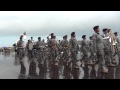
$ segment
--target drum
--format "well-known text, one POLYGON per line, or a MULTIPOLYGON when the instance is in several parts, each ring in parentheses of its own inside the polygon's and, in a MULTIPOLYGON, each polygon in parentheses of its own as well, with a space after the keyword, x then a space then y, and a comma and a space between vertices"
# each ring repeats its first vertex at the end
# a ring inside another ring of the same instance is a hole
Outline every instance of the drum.
POLYGON ((30 51, 33 49, 33 43, 29 43, 29 47, 28 47, 30 51))

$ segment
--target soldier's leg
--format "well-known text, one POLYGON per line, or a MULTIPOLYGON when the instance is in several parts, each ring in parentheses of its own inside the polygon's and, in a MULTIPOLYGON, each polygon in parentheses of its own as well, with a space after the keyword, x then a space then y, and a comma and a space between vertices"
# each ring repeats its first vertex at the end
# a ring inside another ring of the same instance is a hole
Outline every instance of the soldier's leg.
POLYGON ((76 67, 77 61, 77 52, 73 52, 75 53, 72 53, 72 62, 71 73, 71 77, 73 77, 74 71, 76 67))
POLYGON ((20 62, 21 66, 20 74, 25 75, 26 73, 26 69, 23 61, 20 62))
POLYGON ((19 49, 19 58, 21 66, 20 72, 20 76, 21 76, 25 77, 26 71, 26 70, 23 59, 23 50, 21 49, 19 49))
POLYGON ((120 79, 120 62, 116 67, 116 79, 120 79))
POLYGON ((54 79, 54 70, 55 58, 55 51, 53 50, 52 49, 51 54, 50 67, 50 78, 53 79, 54 79))
POLYGON ((64 62, 64 72, 63 70, 64 75, 64 79, 71 79, 71 74, 70 76, 71 72, 71 69, 67 62, 64 62))
POLYGON ((40 79, 44 79, 45 77, 45 69, 43 65, 40 65, 39 68, 40 72, 39 70, 39 75, 40 79))
POLYGON ((83 56, 84 54, 83 60, 85 64, 85 67, 83 67, 84 73, 84 79, 89 79, 90 77, 91 67, 90 63, 90 59, 88 57, 88 52, 86 51, 84 51, 83 56))
MULTIPOLYGON (((63 77, 63 73, 64 65, 63 63, 66 61, 62 60, 66 58, 64 57, 59 56, 61 57, 59 63, 59 67, 60 73, 63 77)), ((65 53, 66 52, 62 53, 65 54, 65 53)), ((65 56, 65 55, 64 54, 64 56, 65 56)))
POLYGON ((35 76, 36 72, 36 65, 33 60, 30 62, 29 71, 29 75, 31 76, 35 76))
POLYGON ((38 68, 39 66, 39 75, 40 79, 44 79, 45 68, 44 65, 44 60, 43 53, 41 52, 39 52, 39 63, 38 68))
POLYGON ((118 45, 118 50, 117 54, 116 59, 119 59, 117 60, 118 62, 116 68, 116 79, 120 79, 120 49, 118 45))
POLYGON ((103 76, 102 77, 103 73, 105 73, 104 69, 105 65, 104 55, 104 51, 103 50, 99 50, 97 53, 98 61, 98 79, 99 77, 101 79, 103 76))
POLYGON ((78 68, 74 68, 73 73, 73 79, 79 79, 80 75, 80 69, 78 68))

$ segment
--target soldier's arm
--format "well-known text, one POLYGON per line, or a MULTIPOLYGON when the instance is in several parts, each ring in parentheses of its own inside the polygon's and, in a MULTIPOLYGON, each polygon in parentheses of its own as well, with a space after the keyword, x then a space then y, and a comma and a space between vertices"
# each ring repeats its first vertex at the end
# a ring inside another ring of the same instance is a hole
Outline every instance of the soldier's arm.
POLYGON ((87 46, 87 47, 90 52, 90 45, 88 41, 87 46))
POLYGON ((77 40, 77 47, 78 51, 80 51, 79 44, 77 40))
POLYGON ((72 49, 72 40, 70 38, 69 43, 69 48, 71 52, 72 49))
POLYGON ((120 40, 118 36, 117 41, 119 44, 120 42, 120 40))
POLYGON ((80 50, 79 44, 78 43, 77 46, 79 52, 80 50))
POLYGON ((63 41, 60 42, 60 46, 62 49, 62 43, 63 41))
POLYGON ((51 43, 49 39, 48 44, 48 46, 51 46, 51 43))
POLYGON ((117 38, 118 48, 120 48, 120 41, 119 37, 117 38))
POLYGON ((107 36, 107 37, 102 34, 101 37, 104 39, 109 39, 110 37, 111 36, 107 36))
POLYGON ((83 41, 81 41, 81 52, 83 52, 83 41))
POLYGON ((36 46, 38 49, 39 45, 39 42, 36 42, 36 46))
POLYGON ((59 44, 56 40, 56 45, 58 49, 60 49, 59 44))
POLYGON ((19 47, 19 40, 17 43, 17 47, 19 47))
POLYGON ((27 46, 26 45, 24 41, 23 42, 23 47, 27 46))
POLYGON ((96 38, 97 40, 96 35, 91 36, 93 37, 93 44, 94 52, 96 52, 97 51, 96 46, 96 38))

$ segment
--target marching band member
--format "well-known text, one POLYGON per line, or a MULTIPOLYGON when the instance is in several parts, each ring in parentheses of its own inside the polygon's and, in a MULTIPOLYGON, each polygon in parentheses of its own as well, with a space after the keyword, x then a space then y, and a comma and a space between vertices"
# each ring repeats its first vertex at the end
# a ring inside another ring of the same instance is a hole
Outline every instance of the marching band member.
POLYGON ((94 52, 96 53, 98 61, 96 64, 98 64, 97 76, 98 78, 102 78, 102 73, 106 72, 104 69, 105 64, 104 55, 104 44, 103 39, 99 32, 100 31, 99 26, 94 26, 93 29, 95 33, 94 33, 92 37, 93 37, 93 38, 94 52))

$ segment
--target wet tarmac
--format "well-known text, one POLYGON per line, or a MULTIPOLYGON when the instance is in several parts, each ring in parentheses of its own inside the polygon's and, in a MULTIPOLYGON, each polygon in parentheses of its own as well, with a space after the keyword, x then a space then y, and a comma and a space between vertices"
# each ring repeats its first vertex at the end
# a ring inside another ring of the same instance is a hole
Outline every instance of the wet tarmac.
MULTIPOLYGON (((6 54, 2 52, 0 52, 0 79, 20 79, 19 77, 21 70, 22 69, 24 70, 22 70, 25 75, 23 76, 25 76, 24 79, 74 79, 72 78, 77 79, 85 79, 84 77, 84 73, 83 68, 80 68, 80 70, 75 69, 73 73, 76 75, 71 76, 71 73, 69 68, 65 68, 63 73, 65 73, 66 77, 65 77, 60 74, 60 70, 57 70, 60 68, 56 67, 53 67, 54 71, 51 75, 50 70, 46 69, 45 71, 45 68, 41 66, 39 67, 37 66, 39 66, 37 61, 35 61, 31 63, 30 62, 27 57, 24 57, 24 58, 22 62, 19 62, 18 56, 17 58, 14 52, 6 54), (30 73, 33 73, 31 72, 30 71, 30 64, 34 66, 36 66, 31 68, 32 69, 36 68, 34 69, 36 69, 34 73, 36 73, 36 76, 29 76, 30 73), (41 72, 39 72, 39 68, 41 68, 41 72), (21 67, 22 65, 22 68, 21 67), (40 75, 42 76, 39 76, 40 75)), ((113 73, 111 70, 109 73, 106 78, 107 79, 120 79, 120 66, 119 63, 115 69, 114 68, 110 68, 112 71, 113 69, 113 73), (113 75, 114 72, 115 74, 115 76, 110 76, 113 75)))
MULTIPOLYGON (((30 62, 27 58, 27 57, 24 58, 22 63, 22 64, 19 62, 18 56, 17 58, 14 52, 13 52, 9 54, 10 53, 6 53, 6 54, 2 52, 0 52, 0 79, 19 79, 20 72, 21 70, 21 66, 23 64, 25 67, 25 76, 26 76, 28 77, 24 79, 28 79, 29 77, 29 72, 30 72, 29 70, 30 66, 30 62)), ((54 77, 58 79, 62 79, 64 78, 63 76, 59 74, 59 70, 56 69, 58 68, 53 67, 55 68, 53 69, 58 71, 55 72, 55 70, 53 74, 53 80, 54 78, 54 77)), ((50 76, 50 72, 51 71, 47 70, 45 75, 45 79, 51 79, 50 76)), ((35 60, 36 66, 36 72, 37 76, 39 76, 39 72, 40 74, 38 64, 35 60)), ((79 78, 80 79, 82 79, 84 74, 83 71, 82 67, 80 70, 80 73, 81 71, 79 78)), ((73 78, 72 76, 71 78, 73 78)))
POLYGON ((15 65, 15 57, 14 53, 9 54, 5 54, 1 52, 0 53, 0 79, 17 79, 19 74, 20 69, 20 65, 15 65))

